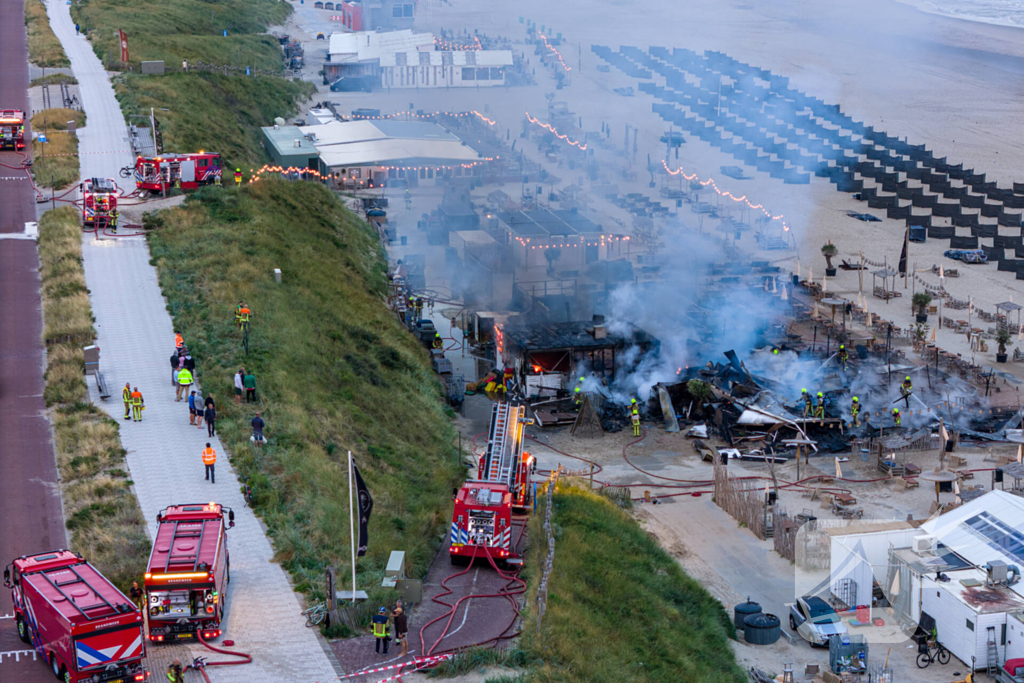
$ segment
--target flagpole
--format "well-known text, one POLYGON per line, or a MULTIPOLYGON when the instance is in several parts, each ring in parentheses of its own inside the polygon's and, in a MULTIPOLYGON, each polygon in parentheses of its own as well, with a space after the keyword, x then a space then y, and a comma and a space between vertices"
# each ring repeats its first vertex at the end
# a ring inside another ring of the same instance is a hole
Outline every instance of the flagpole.
POLYGON ((353 463, 351 451, 348 451, 348 470, 349 492, 350 514, 350 531, 351 547, 352 569, 352 600, 354 605, 356 599, 356 548, 354 530, 354 510, 353 479, 353 463))

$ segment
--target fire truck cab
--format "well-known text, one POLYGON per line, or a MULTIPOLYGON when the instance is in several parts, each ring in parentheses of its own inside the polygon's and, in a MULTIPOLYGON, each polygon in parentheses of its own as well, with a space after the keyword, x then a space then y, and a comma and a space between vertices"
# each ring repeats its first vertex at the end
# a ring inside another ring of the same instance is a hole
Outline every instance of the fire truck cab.
POLYGON ((215 184, 217 178, 222 177, 222 163, 220 154, 201 152, 180 154, 172 153, 164 154, 154 157, 137 157, 135 173, 137 189, 158 193, 174 187, 178 182, 182 190, 195 189, 201 186, 215 184))
POLYGON ((533 486, 530 479, 535 467, 535 459, 521 448, 525 426, 533 422, 525 417, 526 407, 505 402, 498 402, 493 405, 487 447, 479 462, 478 479, 466 481, 454 494, 454 507, 450 536, 450 556, 452 564, 466 564, 474 560, 490 557, 497 563, 515 565, 523 563, 513 541, 513 513, 522 513, 529 510, 533 502, 533 486))
POLYGON ((146 654, 143 633, 143 616, 136 605, 81 556, 66 549, 17 558, 4 571, 4 586, 11 588, 18 633, 22 641, 30 644, 59 680, 69 683, 127 683, 131 681, 145 681, 149 675, 141 663, 146 654))
POLYGON ((25 148, 24 135, 25 114, 22 110, 7 109, 0 109, 0 150, 9 149, 17 151, 25 148))
POLYGON ((101 225, 102 226, 114 224, 117 211, 118 189, 113 179, 91 178, 83 181, 80 186, 82 197, 82 219, 85 226, 101 225))
POLYGON ((234 512, 213 502, 206 504, 190 504, 170 506, 157 515, 158 527, 144 579, 148 614, 149 640, 156 642, 197 638, 200 632, 205 640, 218 637, 221 633, 220 625, 225 612, 226 588, 230 578, 230 562, 225 531, 234 526, 234 512))

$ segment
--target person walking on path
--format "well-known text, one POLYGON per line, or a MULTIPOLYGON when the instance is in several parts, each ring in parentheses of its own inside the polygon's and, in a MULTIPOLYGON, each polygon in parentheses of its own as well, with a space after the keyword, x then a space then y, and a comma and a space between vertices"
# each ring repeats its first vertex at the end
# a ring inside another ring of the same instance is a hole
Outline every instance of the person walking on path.
POLYGON ((181 394, 189 392, 194 381, 192 373, 188 368, 183 367, 179 370, 178 379, 179 383, 176 395, 176 401, 181 401, 181 394))
POLYGON ((142 422, 142 412, 144 408, 144 400, 142 395, 139 391, 137 387, 135 387, 131 394, 133 413, 133 422, 142 422))
POLYGON ((180 369, 181 365, 180 355, 176 347, 175 351, 170 358, 170 363, 172 370, 172 386, 177 386, 176 371, 180 369))
POLYGON ((408 648, 407 633, 408 629, 407 618, 402 601, 398 599, 392 612, 392 620, 393 620, 396 644, 401 646, 401 657, 408 655, 408 648))
POLYGON ((380 607, 378 613, 372 617, 372 627, 375 640, 375 650, 377 654, 381 654, 381 644, 383 641, 383 655, 387 656, 390 642, 390 637, 389 618, 385 607, 380 607))
POLYGON ((204 417, 207 424, 208 432, 208 436, 212 437, 217 435, 215 426, 216 416, 215 402, 212 396, 208 395, 205 399, 204 404, 205 404, 204 417))
POLYGON ((124 419, 126 420, 131 419, 131 410, 132 398, 131 396, 132 392, 130 383, 126 383, 122 393, 125 411, 124 419))
POLYGON ((201 390, 197 390, 195 395, 194 404, 194 412, 196 420, 196 426, 200 429, 202 428, 205 415, 205 410, 203 398, 201 390))
POLYGON ((195 425, 196 403, 196 392, 192 390, 188 397, 188 401, 189 421, 190 425, 195 425))
POLYGON ((216 452, 208 441, 206 447, 202 452, 202 458, 205 468, 206 479, 212 483, 215 483, 215 474, 216 452))
POLYGON ((253 431, 253 440, 256 447, 260 447, 263 445, 264 439, 263 435, 264 421, 261 417, 260 412, 256 412, 255 416, 251 422, 251 424, 253 431))
POLYGON ((141 610, 146 609, 142 601, 143 592, 137 581, 133 581, 130 589, 129 596, 135 605, 141 610))
POLYGON ((246 403, 256 403, 256 381, 254 375, 249 370, 243 379, 243 385, 245 389, 246 399, 246 403))
POLYGON ((245 374, 244 368, 239 370, 234 376, 235 398, 235 403, 240 405, 242 398, 243 388, 243 382, 245 374))

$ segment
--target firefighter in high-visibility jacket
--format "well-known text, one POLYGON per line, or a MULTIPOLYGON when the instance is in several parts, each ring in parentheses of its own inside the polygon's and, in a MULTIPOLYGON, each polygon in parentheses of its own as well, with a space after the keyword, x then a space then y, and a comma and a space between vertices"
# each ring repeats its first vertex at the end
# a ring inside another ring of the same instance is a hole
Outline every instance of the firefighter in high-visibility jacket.
POLYGON ((913 391, 913 385, 910 376, 906 376, 904 382, 900 386, 900 391, 901 397, 905 402, 905 407, 909 409, 909 397, 913 391))
POLYGON ((251 311, 248 306, 243 304, 241 308, 237 312, 239 328, 240 332, 247 325, 250 320, 251 316, 251 311))
POLYGON ((579 410, 581 407, 583 396, 582 388, 578 386, 574 388, 573 403, 575 410, 579 410))
POLYGON ((242 180, 242 173, 240 168, 236 168, 234 175, 234 179, 236 184, 236 187, 240 187, 242 180))
POLYGON ((132 390, 131 389, 130 383, 127 383, 123 389, 122 394, 125 410, 124 420, 132 419, 131 418, 132 390))
POLYGON ((439 349, 437 350, 443 349, 443 341, 439 334, 440 333, 435 333, 435 336, 433 340, 433 349, 439 349))
POLYGON ((236 306, 234 318, 235 324, 240 324, 240 318, 241 310, 244 306, 243 301, 239 301, 236 306))
POLYGON ((846 349, 844 344, 841 344, 838 354, 838 360, 845 370, 849 361, 849 354, 846 349))
POLYGON ((142 414, 144 407, 144 398, 136 386, 132 391, 131 395, 133 414, 133 422, 142 422, 142 414))
POLYGON ((383 641, 383 654, 387 656, 390 640, 390 627, 389 618, 385 607, 381 607, 378 612, 372 619, 372 627, 375 640, 375 652, 381 654, 381 645, 383 641))
POLYGON ((852 399, 852 404, 851 408, 852 420, 855 427, 860 425, 859 419, 860 405, 858 397, 854 396, 852 399))
POLYGON ((811 397, 806 388, 802 388, 802 394, 801 394, 804 404, 803 416, 805 419, 812 414, 813 410, 813 405, 811 397))
POLYGON ((822 392, 817 392, 817 396, 815 405, 814 410, 814 417, 820 419, 824 419, 824 398, 822 392))
POLYGON ((170 683, 184 683, 183 668, 180 658, 175 658, 171 664, 167 667, 167 678, 170 683))
POLYGON ((892 412, 896 428, 901 426, 901 416, 900 412, 898 408, 894 408, 892 412))
POLYGON ((633 430, 634 436, 639 437, 640 435, 640 415, 638 406, 634 404, 631 410, 631 421, 633 426, 633 430))

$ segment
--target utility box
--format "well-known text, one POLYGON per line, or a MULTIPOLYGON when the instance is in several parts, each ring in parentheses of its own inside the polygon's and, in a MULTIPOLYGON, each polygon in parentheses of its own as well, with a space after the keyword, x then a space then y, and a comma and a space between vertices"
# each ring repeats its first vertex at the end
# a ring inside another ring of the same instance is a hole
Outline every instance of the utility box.
POLYGON ((165 71, 164 63, 163 59, 158 61, 141 61, 141 69, 143 74, 158 75, 163 75, 165 71))
POLYGON ((404 551, 392 551, 390 555, 388 563, 385 570, 385 577, 382 582, 382 587, 395 588, 398 581, 405 579, 405 555, 404 551))
POLYGON ((88 375, 97 373, 99 366, 99 347, 95 345, 91 345, 83 348, 85 367, 85 373, 88 375))
POLYGON ((421 603, 422 599, 422 581, 409 579, 401 579, 397 581, 396 589, 405 606, 421 603))

